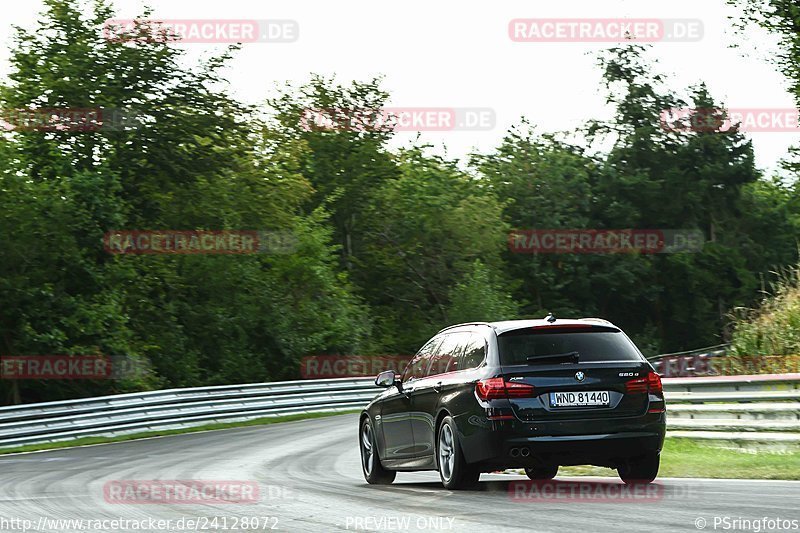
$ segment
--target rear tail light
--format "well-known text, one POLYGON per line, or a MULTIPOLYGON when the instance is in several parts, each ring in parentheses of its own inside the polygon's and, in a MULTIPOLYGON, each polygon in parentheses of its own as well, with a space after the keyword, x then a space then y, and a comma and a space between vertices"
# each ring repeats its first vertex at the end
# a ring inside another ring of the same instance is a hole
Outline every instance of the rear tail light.
POLYGON ((655 372, 650 372, 648 375, 648 381, 649 391, 653 393, 663 394, 663 388, 661 378, 659 374, 655 372))
POLYGON ((480 380, 476 384, 476 393, 479 398, 484 401, 489 400, 511 398, 532 397, 536 394, 534 386, 523 383, 507 382, 501 377, 480 380))
POLYGON ((490 378, 492 379, 481 380, 476 383, 476 395, 482 400, 488 400, 506 398, 504 383, 503 378, 490 378))
POLYGON ((634 379, 626 382, 626 392, 629 393, 648 393, 647 392, 660 394, 663 393, 663 389, 660 376, 655 372, 650 372, 646 377, 634 379))
POLYGON ((535 395, 535 389, 533 385, 523 383, 511 382, 505 382, 505 386, 506 392, 509 398, 532 397, 535 395))
POLYGON ((626 382, 626 393, 646 393, 648 390, 648 382, 647 378, 639 378, 626 382))

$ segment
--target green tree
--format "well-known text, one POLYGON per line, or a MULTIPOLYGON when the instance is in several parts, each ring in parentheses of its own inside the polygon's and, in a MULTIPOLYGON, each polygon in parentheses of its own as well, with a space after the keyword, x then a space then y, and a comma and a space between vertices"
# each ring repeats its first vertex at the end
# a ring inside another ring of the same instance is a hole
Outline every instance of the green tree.
POLYGON ((471 267, 462 280, 456 282, 455 286, 450 291, 450 304, 447 314, 449 323, 460 323, 480 321, 492 321, 516 319, 518 312, 517 306, 510 295, 480 260, 475 260, 471 267))
POLYGON ((400 177, 386 182, 377 189, 358 229, 366 246, 354 269, 354 278, 376 314, 376 333, 378 342, 387 349, 405 351, 415 350, 447 321, 451 289, 473 271, 473 263, 478 260, 496 275, 499 283, 505 278, 501 254, 506 242, 507 227, 501 219, 502 204, 476 180, 459 169, 454 162, 426 154, 425 148, 413 148, 400 153, 400 177))
POLYGON ((300 163, 315 192, 306 205, 309 211, 324 205, 330 214, 335 231, 334 238, 341 245, 342 265, 352 269, 354 257, 358 257, 362 244, 356 228, 373 192, 387 180, 398 176, 397 162, 386 146, 394 131, 381 122, 389 95, 381 89, 379 79, 342 85, 331 79, 313 76, 310 82, 299 87, 288 86, 282 95, 269 102, 277 122, 276 129, 286 139, 302 141, 308 148, 303 154, 300 163))
POLYGON ((89 130, 13 131, 4 147, 3 202, 9 204, 2 217, 2 236, 16 235, 21 245, 7 247, 0 272, 3 306, 0 326, 6 354, 101 353, 146 358, 155 372, 143 383, 22 383, 11 401, 86 395, 135 388, 291 378, 298 375, 298 359, 309 352, 359 348, 369 330, 368 314, 335 264, 335 247, 324 214, 302 212, 315 190, 303 174, 308 145, 301 139, 289 139, 254 118, 252 110, 230 97, 221 72, 231 53, 188 66, 181 50, 158 40, 114 41, 103 38, 102 24, 114 15, 109 3, 99 1, 88 12, 83 5, 63 0, 47 0, 41 32, 18 31, 9 82, 0 89, 0 99, 5 108, 103 108, 103 120, 89 130), (103 250, 102 235, 115 229, 241 229, 291 232, 298 245, 288 253, 247 256, 111 256, 103 250), (130 116, 126 124, 108 123, 108 110, 125 110, 130 116))

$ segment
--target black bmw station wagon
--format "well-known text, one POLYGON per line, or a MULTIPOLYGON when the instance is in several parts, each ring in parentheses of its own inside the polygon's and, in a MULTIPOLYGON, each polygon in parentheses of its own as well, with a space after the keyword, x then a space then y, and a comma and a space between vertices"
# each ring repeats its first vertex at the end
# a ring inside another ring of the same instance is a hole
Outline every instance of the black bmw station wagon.
POLYGON ((422 347, 400 376, 390 370, 377 375, 376 385, 387 388, 361 412, 359 427, 359 442, 364 476, 370 484, 390 484, 398 471, 437 470, 446 489, 467 488, 477 482, 481 472, 522 467, 531 479, 552 479, 561 465, 588 464, 615 468, 625 483, 654 481, 665 434, 666 413, 661 379, 634 344, 619 328, 602 319, 557 320, 550 314, 546 319, 462 324, 443 329, 422 347))

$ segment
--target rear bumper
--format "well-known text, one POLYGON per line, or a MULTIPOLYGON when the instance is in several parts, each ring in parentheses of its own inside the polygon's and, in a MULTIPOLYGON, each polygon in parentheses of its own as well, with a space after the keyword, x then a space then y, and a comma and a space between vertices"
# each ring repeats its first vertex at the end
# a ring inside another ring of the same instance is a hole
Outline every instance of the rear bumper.
POLYGON ((518 421, 487 422, 488 426, 479 431, 472 431, 467 427, 461 441, 466 460, 471 463, 479 463, 490 469, 496 469, 532 466, 539 464, 574 465, 587 464, 614 467, 630 458, 660 452, 665 438, 665 415, 654 413, 639 417, 623 419, 571 421, 567 423, 531 424, 518 421))
POLYGON ((613 467, 629 458, 660 452, 664 436, 650 432, 623 432, 598 435, 582 435, 511 438, 504 441, 504 456, 514 459, 512 453, 516 447, 520 465, 524 466, 528 463, 539 464, 555 464, 564 465, 593 464, 613 467))

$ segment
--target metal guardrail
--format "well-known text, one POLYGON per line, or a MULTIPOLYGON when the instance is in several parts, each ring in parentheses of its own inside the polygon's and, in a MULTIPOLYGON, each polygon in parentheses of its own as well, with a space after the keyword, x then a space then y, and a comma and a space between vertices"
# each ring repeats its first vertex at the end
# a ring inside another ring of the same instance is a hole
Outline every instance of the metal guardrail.
POLYGON ((272 416, 303 413, 350 410, 362 407, 378 393, 371 378, 359 378, 265 383, 243 385, 177 389, 16 406, 0 407, 0 447, 17 446, 74 439, 89 436, 110 436, 159 430, 183 428, 219 422, 232 422, 272 416))
POLYGON ((651 362, 660 360, 660 359, 673 357, 703 355, 715 356, 724 355, 727 351, 730 345, 728 344, 720 344, 712 346, 685 351, 660 354, 646 358, 651 362))
MULTIPOLYGON (((378 393, 371 378, 343 378, 165 390, 17 406, 0 407, 0 448, 67 440, 90 436, 112 436, 150 431, 192 427, 217 422, 230 422, 290 414, 341 411, 361 408, 378 393)), ((665 392, 668 402, 668 428, 676 434, 723 440, 749 440, 800 444, 800 374, 779 375, 664 379, 665 392)))
POLYGON ((647 359, 658 373, 664 377, 690 376, 701 375, 713 375, 719 373, 715 371, 713 363, 714 359, 726 355, 729 345, 725 344, 687 351, 656 355, 647 359))

